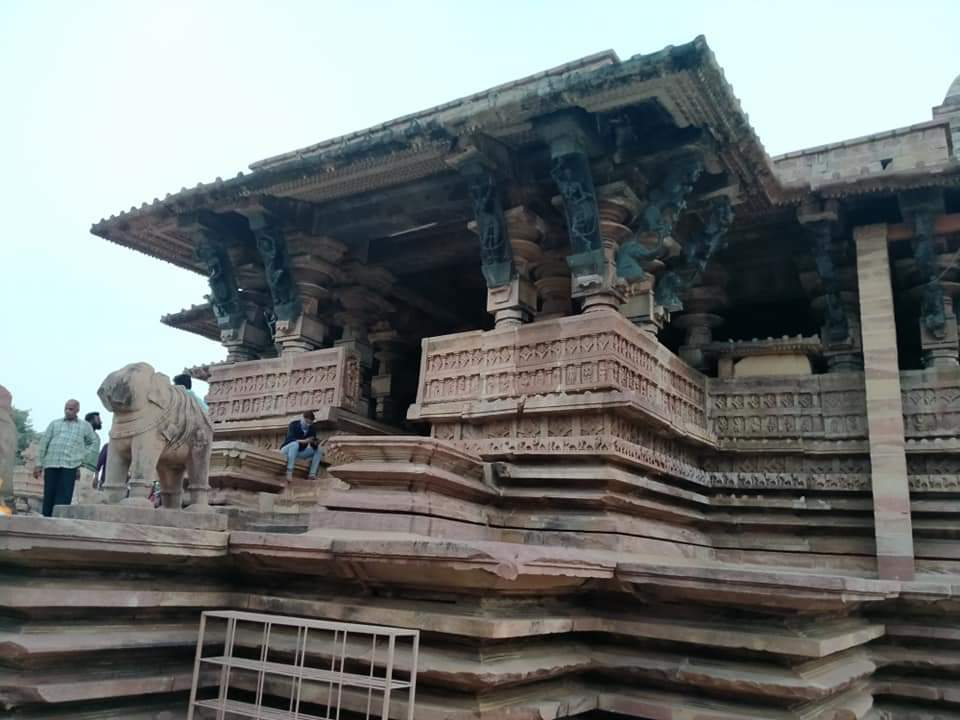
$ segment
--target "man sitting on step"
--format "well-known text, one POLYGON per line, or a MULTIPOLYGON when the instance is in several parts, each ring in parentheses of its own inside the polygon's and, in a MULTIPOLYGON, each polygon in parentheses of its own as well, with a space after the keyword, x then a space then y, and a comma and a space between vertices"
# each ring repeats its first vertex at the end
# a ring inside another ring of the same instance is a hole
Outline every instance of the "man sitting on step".
POLYGON ((311 459, 308 475, 308 480, 315 480, 324 454, 323 450, 319 445, 314 422, 316 417, 312 411, 305 411, 301 418, 290 422, 281 452, 287 457, 286 480, 291 480, 296 459, 311 459))

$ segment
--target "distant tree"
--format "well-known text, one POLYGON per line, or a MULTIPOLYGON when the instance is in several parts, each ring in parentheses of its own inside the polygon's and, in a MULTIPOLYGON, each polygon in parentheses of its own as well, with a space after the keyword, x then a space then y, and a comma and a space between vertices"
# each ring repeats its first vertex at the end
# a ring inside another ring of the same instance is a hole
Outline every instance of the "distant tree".
POLYGON ((17 462, 22 462, 22 453, 39 434, 33 427, 29 410, 23 410, 13 407, 12 412, 15 425, 17 429, 18 435, 16 458, 17 462))

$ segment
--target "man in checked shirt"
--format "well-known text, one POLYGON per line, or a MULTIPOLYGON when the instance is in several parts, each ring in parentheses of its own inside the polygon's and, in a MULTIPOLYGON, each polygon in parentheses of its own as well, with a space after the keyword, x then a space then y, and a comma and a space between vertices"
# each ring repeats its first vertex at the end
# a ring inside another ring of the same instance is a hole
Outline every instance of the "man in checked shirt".
POLYGON ((67 505, 71 503, 78 471, 86 456, 98 452, 100 441, 89 422, 81 420, 78 416, 80 406, 77 400, 71 399, 66 402, 64 408, 64 417, 50 423, 41 439, 38 451, 34 477, 38 479, 42 470, 44 478, 44 490, 42 508, 42 514, 47 517, 52 516, 54 505, 67 505))

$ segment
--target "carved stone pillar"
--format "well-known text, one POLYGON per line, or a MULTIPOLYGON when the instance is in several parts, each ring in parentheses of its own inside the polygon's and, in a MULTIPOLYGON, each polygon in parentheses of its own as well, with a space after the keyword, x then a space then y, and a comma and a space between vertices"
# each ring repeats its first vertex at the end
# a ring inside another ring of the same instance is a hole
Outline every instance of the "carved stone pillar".
POLYGON ((601 216, 587 152, 592 140, 590 132, 577 116, 570 114, 551 118, 540 123, 539 130, 549 145, 552 163, 551 175, 560 193, 552 202, 564 211, 571 252, 567 259, 571 271, 572 297, 581 299, 583 312, 604 311, 616 311, 623 298, 616 273, 616 247, 620 239, 614 230, 603 236, 601 216))
MULTIPOLYGON (((532 271, 542 258, 541 242, 545 234, 545 225, 540 217, 524 207, 515 207, 503 214, 511 255, 513 272, 509 282, 495 287, 488 286, 487 311, 494 315, 496 328, 516 326, 531 320, 537 309, 537 289, 532 280, 532 271)), ((478 232, 477 223, 470 223, 469 228, 478 232)))
MULTIPOLYGON (((687 199, 704 168, 700 156, 691 155, 674 160, 661 183, 648 193, 636 232, 619 250, 617 263, 619 272, 628 284, 625 302, 619 310, 642 329, 656 335, 669 320, 671 310, 683 309, 678 293, 690 284, 695 276, 693 271, 685 281, 677 272, 663 273, 669 260, 680 255, 683 249, 674 236, 674 228, 686 205, 687 199)), ((729 224, 728 220, 716 234, 721 237, 729 224)), ((732 218, 728 202, 725 208, 732 218)))
POLYGON ((235 266, 228 249, 228 244, 237 240, 230 222, 215 214, 207 211, 182 215, 178 220, 178 225, 189 233, 194 243, 194 254, 206 269, 211 293, 206 297, 216 318, 222 342, 228 351, 227 362, 237 362, 258 358, 270 342, 268 334, 260 321, 260 315, 255 307, 249 307, 240 294, 235 266))
MULTIPOLYGON (((366 272, 376 273, 377 269, 355 267, 351 274, 356 281, 365 283, 339 289, 338 299, 345 310, 335 314, 337 324, 343 328, 341 338, 335 342, 335 346, 345 346, 353 350, 359 358, 360 363, 362 404, 368 405, 370 396, 370 386, 374 361, 374 353, 368 329, 395 311, 395 307, 369 286, 372 277, 365 277, 366 272)), ((382 290, 388 290, 392 279, 389 273, 376 275, 383 278, 382 290)))
POLYGON ((305 352, 322 346, 327 328, 315 319, 316 298, 307 303, 307 310, 312 314, 305 314, 304 302, 301 298, 292 271, 287 242, 280 218, 260 206, 254 206, 240 210, 248 219, 264 269, 265 279, 271 295, 274 340, 284 355, 305 352))
POLYGON ((801 277, 801 281, 814 296, 811 307, 824 318, 820 334, 829 373, 863 370, 862 346, 856 272, 852 267, 838 267, 837 260, 839 250, 833 239, 839 223, 838 209, 835 200, 822 203, 811 201, 798 210, 798 220, 801 224, 815 265, 815 272, 801 277))
MULTIPOLYGON (((626 287, 623 302, 620 307, 620 312, 641 330, 656 338, 661 330, 670 322, 670 313, 666 308, 656 302, 655 293, 656 275, 649 273, 642 280, 629 282, 626 287)), ((657 261, 661 270, 663 264, 657 261)))
MULTIPOLYGON (((955 299, 960 295, 960 284, 939 281, 940 292, 935 294, 927 307, 937 307, 932 303, 939 302, 943 319, 942 328, 934 323, 932 328, 923 316, 920 321, 921 343, 924 368, 958 367, 958 322, 955 299)), ((917 288, 922 292, 927 288, 917 288)))
POLYGON ((566 252, 551 251, 545 254, 544 258, 535 270, 535 284, 541 299, 541 308, 536 320, 547 320, 572 315, 571 284, 570 270, 565 259, 566 252))
POLYGON ((923 363, 926 368, 958 366, 958 331, 956 307, 954 298, 960 295, 960 284, 955 282, 954 254, 948 252, 943 240, 935 236, 935 218, 944 212, 944 201, 942 190, 921 190, 902 193, 899 199, 900 209, 905 221, 914 229, 912 272, 908 273, 909 284, 913 286, 911 293, 920 306, 919 324, 923 363))
POLYGON ((375 418, 382 422, 391 423, 399 419, 399 409, 396 405, 396 392, 395 363, 399 360, 404 343, 399 333, 386 322, 379 322, 368 336, 374 348, 374 357, 377 361, 377 372, 371 381, 371 392, 375 405, 375 418))
MULTIPOLYGON (((694 287, 684 293, 684 302, 685 314, 672 318, 672 325, 684 329, 686 333, 684 344, 679 348, 679 356, 692 366, 703 372, 707 371, 709 363, 704 351, 713 340, 713 329, 723 324, 723 317, 715 313, 728 304, 726 293, 720 283, 711 285, 694 287)), ((720 274, 715 271, 714 276, 720 274)))

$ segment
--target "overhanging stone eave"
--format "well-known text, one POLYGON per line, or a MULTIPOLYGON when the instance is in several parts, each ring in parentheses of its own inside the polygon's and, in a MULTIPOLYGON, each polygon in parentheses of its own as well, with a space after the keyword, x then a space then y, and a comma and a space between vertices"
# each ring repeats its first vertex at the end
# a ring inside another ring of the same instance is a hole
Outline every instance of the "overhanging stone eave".
POLYGON ((324 203, 399 186, 450 171, 444 162, 459 138, 480 131, 509 140, 512 133, 528 139, 531 120, 544 114, 579 107, 591 112, 607 112, 648 100, 658 101, 680 126, 705 127, 718 142, 720 161, 741 187, 742 213, 750 214, 788 201, 786 192, 775 175, 774 168, 705 40, 701 36, 689 43, 621 61, 612 52, 602 53, 462 99, 361 131, 252 164, 248 174, 196 186, 94 224, 91 233, 197 273, 203 272, 183 238, 178 236, 175 225, 177 213, 201 208, 225 213, 260 195, 324 203))
POLYGON ((939 165, 895 172, 888 175, 871 175, 858 178, 824 182, 819 184, 804 183, 784 186, 784 205, 799 205, 812 196, 840 199, 861 196, 896 193, 905 190, 931 187, 952 187, 960 185, 960 160, 951 160, 939 165))
POLYGON ((194 305, 176 312, 167 314, 160 318, 160 322, 170 327, 197 335, 216 342, 220 342, 220 335, 210 303, 203 303, 194 305))

